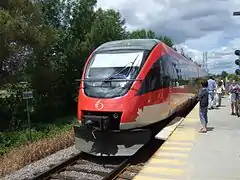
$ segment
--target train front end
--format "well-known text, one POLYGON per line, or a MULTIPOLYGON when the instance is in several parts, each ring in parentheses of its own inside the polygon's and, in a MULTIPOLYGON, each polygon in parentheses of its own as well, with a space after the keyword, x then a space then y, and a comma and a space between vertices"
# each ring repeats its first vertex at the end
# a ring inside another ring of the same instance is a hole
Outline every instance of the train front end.
POLYGON ((149 129, 140 128, 143 124, 136 122, 140 104, 142 103, 140 98, 136 95, 141 83, 141 69, 144 64, 150 51, 145 48, 137 46, 141 41, 123 40, 125 41, 116 41, 104 44, 94 51, 92 55, 89 58, 85 66, 79 91, 78 102, 78 115, 79 125, 74 126, 75 140, 75 145, 77 149, 90 154, 98 156, 129 156, 134 154, 144 145, 148 142, 151 137, 151 133, 149 129))

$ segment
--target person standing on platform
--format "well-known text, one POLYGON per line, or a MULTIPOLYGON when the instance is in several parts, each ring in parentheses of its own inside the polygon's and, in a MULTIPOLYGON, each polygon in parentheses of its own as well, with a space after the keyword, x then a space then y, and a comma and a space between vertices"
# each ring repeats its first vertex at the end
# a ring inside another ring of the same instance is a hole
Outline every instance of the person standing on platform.
POLYGON ((209 98, 208 85, 208 81, 205 80, 201 82, 201 85, 202 87, 199 92, 198 98, 200 102, 199 109, 199 113, 200 119, 202 126, 202 128, 198 131, 202 133, 203 133, 207 132, 208 116, 207 117, 208 109, 209 98))
POLYGON ((222 93, 221 97, 224 97, 225 91, 225 83, 222 79, 221 81, 222 85, 222 93))
POLYGON ((208 97, 209 101, 208 106, 209 109, 213 109, 213 108, 215 105, 215 99, 214 95, 216 88, 217 87, 216 82, 213 77, 210 77, 208 81, 208 85, 209 99, 208 97))
POLYGON ((235 115, 234 110, 234 108, 237 114, 237 103, 236 105, 237 101, 237 96, 240 88, 238 84, 236 84, 235 80, 233 80, 231 85, 229 86, 230 98, 231 104, 231 108, 232 112, 231 115, 235 115))
POLYGON ((217 107, 220 107, 221 106, 221 102, 222 94, 224 89, 222 88, 224 88, 223 83, 222 81, 218 81, 217 87, 216 90, 216 95, 217 107))

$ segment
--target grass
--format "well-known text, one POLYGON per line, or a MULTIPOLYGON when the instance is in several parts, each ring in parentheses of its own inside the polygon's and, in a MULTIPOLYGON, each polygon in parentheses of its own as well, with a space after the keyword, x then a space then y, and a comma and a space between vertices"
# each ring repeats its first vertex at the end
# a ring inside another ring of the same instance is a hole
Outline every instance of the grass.
POLYGON ((70 131, 64 132, 60 134, 53 138, 48 138, 37 141, 30 144, 23 145, 18 148, 13 149, 7 153, 0 157, 0 177, 2 177, 23 167, 33 162, 43 158, 59 150, 64 149, 74 144, 74 137, 73 132, 71 129, 70 131))
MULTIPOLYGON (((59 133, 68 131, 72 128, 73 122, 72 118, 70 117, 64 117, 66 118, 61 118, 56 120, 56 121, 51 124, 41 124, 35 125, 33 129, 31 131, 32 142, 34 142, 44 138, 49 138, 54 137, 59 133)), ((0 132, 0 156, 6 154, 4 153, 8 153, 11 149, 16 148, 22 145, 29 143, 29 135, 28 129, 12 132, 0 132)))
POLYGON ((0 178, 27 165, 30 163, 43 158, 59 150, 64 149, 74 144, 74 136, 72 127, 73 125, 71 118, 63 118, 57 121, 53 124, 43 124, 32 130, 32 141, 30 144, 28 137, 28 131, 21 131, 9 133, 0 133, 0 178))

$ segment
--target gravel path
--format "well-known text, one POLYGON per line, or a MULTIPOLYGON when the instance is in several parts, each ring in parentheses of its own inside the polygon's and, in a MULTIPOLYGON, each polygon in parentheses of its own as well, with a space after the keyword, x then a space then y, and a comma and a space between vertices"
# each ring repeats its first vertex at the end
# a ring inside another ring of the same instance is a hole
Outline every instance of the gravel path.
POLYGON ((50 167, 59 163, 65 160, 78 153, 79 151, 75 149, 75 146, 72 146, 66 149, 62 150, 61 150, 40 160, 28 165, 17 171, 2 178, 2 180, 25 180, 31 178, 35 175, 46 170, 50 167))

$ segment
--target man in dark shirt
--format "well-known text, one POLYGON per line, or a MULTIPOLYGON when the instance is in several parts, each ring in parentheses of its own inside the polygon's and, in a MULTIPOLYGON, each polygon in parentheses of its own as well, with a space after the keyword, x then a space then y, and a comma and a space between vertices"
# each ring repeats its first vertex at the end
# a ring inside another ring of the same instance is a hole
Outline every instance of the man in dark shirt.
POLYGON ((199 93, 199 96, 198 97, 200 101, 199 110, 200 122, 201 120, 202 128, 198 131, 201 132, 207 132, 207 128, 208 118, 207 116, 209 99, 208 85, 208 81, 205 80, 201 82, 202 87, 199 93))

